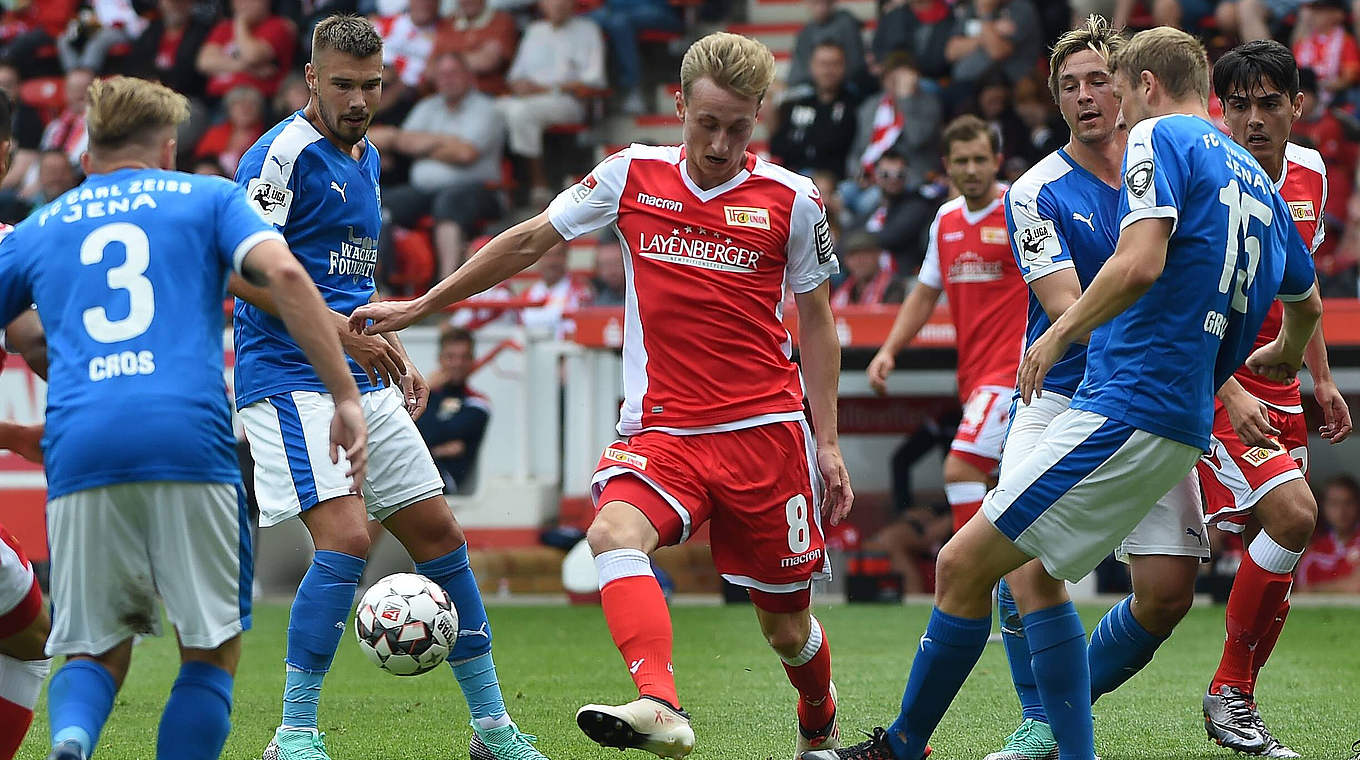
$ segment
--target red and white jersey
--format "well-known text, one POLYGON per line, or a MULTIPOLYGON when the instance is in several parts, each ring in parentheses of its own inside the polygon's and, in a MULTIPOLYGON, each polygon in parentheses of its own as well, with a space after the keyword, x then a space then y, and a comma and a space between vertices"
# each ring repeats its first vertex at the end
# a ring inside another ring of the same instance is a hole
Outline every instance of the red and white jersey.
POLYGON ((688 175, 683 147, 633 145, 607 158, 578 183, 558 196, 547 209, 551 224, 568 240, 611 224, 621 240, 627 281, 623 350, 624 397, 618 431, 625 436, 652 429, 686 435, 735 429, 802 418, 803 389, 798 368, 791 360, 791 339, 782 322, 782 298, 786 284, 796 293, 811 292, 838 270, 821 198, 810 180, 747 153, 742 171, 725 183, 704 191, 688 175))
POLYGON ((995 200, 979 212, 969 211, 962 196, 947 202, 938 211, 930 229, 926 256, 919 273, 920 283, 945 291, 955 329, 958 358, 957 381, 960 400, 967 400, 978 386, 1015 387, 1027 318, 1028 290, 1009 245, 1002 192, 995 200))
POLYGON ((414 87, 419 85, 434 48, 435 28, 434 24, 424 27, 417 26, 411 19, 409 13, 377 18, 374 25, 383 41, 383 64, 392 66, 399 79, 408 86, 414 87))
MULTIPOLYGON (((1310 242, 1310 250, 1315 253, 1324 240, 1325 228, 1322 218, 1328 195, 1328 186, 1324 161, 1318 151, 1291 143, 1286 144, 1283 175, 1276 181, 1276 188, 1289 207, 1293 221, 1304 240, 1310 242)), ((1298 379, 1283 383, 1267 379, 1251 372, 1244 365, 1233 375, 1248 392, 1266 404, 1287 412, 1302 413, 1298 379)), ((1258 348, 1277 338, 1281 328, 1283 308, 1281 302, 1275 301, 1268 313, 1253 347, 1258 348)))

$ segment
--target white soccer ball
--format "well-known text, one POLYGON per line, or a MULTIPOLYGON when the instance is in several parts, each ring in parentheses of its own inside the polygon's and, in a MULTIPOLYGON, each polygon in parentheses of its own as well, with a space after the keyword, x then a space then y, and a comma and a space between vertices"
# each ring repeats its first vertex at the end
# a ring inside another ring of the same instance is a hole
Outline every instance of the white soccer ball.
POLYGON ((398 573, 382 578, 367 590, 360 601, 355 617, 355 631, 360 647, 376 665, 394 675, 407 676, 423 674, 443 663, 455 644, 458 634, 457 612, 445 591, 427 577, 410 573, 398 573))

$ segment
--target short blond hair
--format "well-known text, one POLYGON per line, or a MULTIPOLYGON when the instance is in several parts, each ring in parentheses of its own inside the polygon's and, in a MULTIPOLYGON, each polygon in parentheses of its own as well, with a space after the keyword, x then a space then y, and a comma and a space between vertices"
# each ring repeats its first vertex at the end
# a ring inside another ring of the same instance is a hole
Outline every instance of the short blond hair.
POLYGON ((693 43, 684 55, 680 69, 682 93, 687 100, 696 81, 707 77, 720 87, 743 97, 762 99, 772 83, 775 75, 775 60, 769 48, 761 42, 742 35, 725 32, 716 32, 705 36, 693 43))
POLYGON ((131 77, 117 76, 104 80, 97 80, 89 86, 86 118, 89 143, 95 150, 115 150, 130 143, 149 144, 156 139, 156 130, 167 127, 177 127, 189 117, 188 101, 184 96, 159 83, 131 77))
POLYGON ((1110 61, 1111 72, 1126 72, 1128 77, 1136 82, 1142 70, 1152 73, 1171 98, 1179 100, 1193 95, 1206 105, 1210 88, 1207 54, 1205 48, 1197 38, 1179 29, 1164 26, 1139 32, 1110 61))
POLYGON ((1055 103, 1059 98, 1059 71, 1066 59, 1085 50, 1089 50, 1099 55, 1108 64, 1121 51, 1128 42, 1128 38, 1119 30, 1113 29, 1104 17, 1092 13, 1084 24, 1063 34, 1053 46, 1049 60, 1049 73, 1048 84, 1055 103))

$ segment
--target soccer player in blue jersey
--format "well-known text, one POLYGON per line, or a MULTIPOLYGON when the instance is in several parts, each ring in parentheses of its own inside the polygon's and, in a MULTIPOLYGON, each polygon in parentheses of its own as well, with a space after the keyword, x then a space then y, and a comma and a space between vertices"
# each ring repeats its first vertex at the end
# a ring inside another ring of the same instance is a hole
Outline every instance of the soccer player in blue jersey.
MULTIPOLYGON (((1050 88, 1073 135, 1067 146, 1043 159, 1011 186, 1007 201, 1007 220, 1017 261, 1031 289, 1026 344, 1037 339, 1078 297, 1113 253, 1118 235, 1122 159, 1127 133, 1117 121, 1118 107, 1108 61, 1128 40, 1102 18, 1093 15, 1084 26, 1066 33, 1055 45, 1050 58, 1050 88)), ((1088 647, 1092 701, 1118 687, 1142 668, 1191 606, 1199 562, 1210 555, 1203 526, 1199 482, 1193 470, 1160 500, 1116 550, 1116 556, 1130 565, 1134 593, 1110 610, 1097 627, 1088 647)), ((1025 585, 1033 607, 1052 607, 1068 601, 1063 585, 1048 583, 1042 563, 1032 561, 998 585, 998 603, 1003 641, 1022 710, 1022 722, 1003 747, 983 760, 1049 760, 1058 756, 1057 745, 1042 704, 1021 617, 1009 585, 1025 585), (1046 599, 1048 591, 1061 593, 1046 599)), ((1045 376, 1042 396, 1015 406, 1001 468, 1016 467, 1038 443, 1050 422, 1067 408, 1086 370, 1086 345, 1075 343, 1045 376)))
POLYGON ((318 760, 328 757, 317 723, 321 688, 348 619, 370 545, 367 521, 375 518, 405 546, 418 572, 444 587, 459 612, 461 632, 448 661, 469 705, 473 732, 469 753, 474 760, 538 760, 543 758, 507 714, 491 653, 491 630, 469 562, 465 539, 443 495, 444 483, 413 420, 424 408, 429 391, 393 335, 378 337, 350 334, 344 323, 351 311, 375 297, 373 275, 380 229, 379 155, 364 136, 381 96, 382 41, 368 21, 358 16, 331 16, 317 25, 305 78, 312 95, 307 106, 272 128, 241 158, 236 177, 260 215, 278 227, 335 312, 330 323, 346 339, 389 343, 396 356, 401 389, 368 377, 361 362, 351 362, 370 432, 371 463, 361 496, 351 493, 340 469, 321 456, 332 398, 273 314, 267 295, 235 281, 236 401, 255 462, 255 489, 264 527, 298 516, 309 530, 317 552, 299 587, 289 618, 282 720, 264 753, 265 760, 318 760))
MULTIPOLYGON (((1053 419, 1031 456, 1003 472, 979 514, 943 548, 938 559, 936 605, 915 657, 897 720, 856 747, 803 754, 804 760, 920 760, 930 752, 926 742, 981 654, 990 632, 990 590, 1003 576, 1037 556, 1054 586, 1083 577, 1138 524, 1159 498, 1186 475, 1208 443, 1214 391, 1245 359, 1273 298, 1286 301, 1281 335, 1247 359, 1252 368, 1279 378, 1296 372, 1321 312, 1309 252, 1291 225, 1289 209, 1253 157, 1221 134, 1207 119, 1208 71, 1203 45, 1183 31, 1163 27, 1139 33, 1110 61, 1129 133, 1116 250, 1080 297, 1026 351, 1018 378, 1023 401, 1041 397, 1045 377, 1075 342, 1088 338, 1087 371, 1068 409, 1053 419)), ((1094 760, 1094 749, 1085 633, 1071 601, 1045 607, 1022 595, 1017 598, 1039 688, 1063 760, 1094 760)))
POLYGON ((324 302, 275 230, 261 221, 237 187, 224 180, 173 172, 177 125, 189 116, 186 99, 161 85, 127 77, 92 84, 87 115, 89 150, 83 161, 88 180, 30 216, 0 243, 0 324, 36 303, 46 328, 50 383, 43 447, 47 478, 53 624, 46 653, 68 657, 48 686, 53 760, 82 760, 92 753, 128 668, 134 635, 159 632, 159 594, 180 641, 182 665, 165 707, 157 740, 157 760, 217 758, 226 739, 241 632, 250 626, 251 552, 223 373, 222 310, 228 271, 234 270, 268 290, 288 327, 337 399, 324 456, 345 459, 348 473, 363 480, 367 438, 356 386, 345 364, 339 341, 326 325, 324 302))

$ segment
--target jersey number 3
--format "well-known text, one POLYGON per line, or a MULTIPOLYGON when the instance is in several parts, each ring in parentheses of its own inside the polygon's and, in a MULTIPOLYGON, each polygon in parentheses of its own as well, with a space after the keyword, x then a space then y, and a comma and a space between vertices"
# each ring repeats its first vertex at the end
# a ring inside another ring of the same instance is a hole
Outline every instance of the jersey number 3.
POLYGON ((122 244, 125 250, 125 260, 121 265, 110 268, 106 276, 109 289, 127 291, 129 303, 128 315, 122 319, 110 320, 104 306, 90 307, 83 312, 83 325, 91 338, 101 343, 115 343, 138 337, 150 327, 155 311, 154 289, 151 282, 144 275, 149 264, 149 241, 145 232, 137 225, 120 222, 103 225, 87 235, 80 248, 80 262, 88 266, 100 263, 108 246, 115 243, 122 244))
POLYGON ((1238 181, 1233 179, 1219 191, 1219 201, 1228 208, 1228 224, 1224 266, 1219 285, 1219 293, 1229 293, 1231 287, 1231 309, 1244 315, 1248 309, 1246 291, 1254 280, 1261 256, 1261 240, 1249 231, 1251 220, 1256 219, 1266 226, 1272 225, 1273 209, 1249 193, 1242 193, 1238 181), (1246 252, 1245 268, 1238 268, 1239 246, 1246 252))

